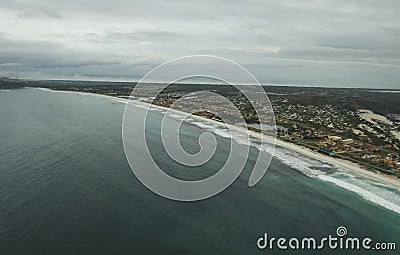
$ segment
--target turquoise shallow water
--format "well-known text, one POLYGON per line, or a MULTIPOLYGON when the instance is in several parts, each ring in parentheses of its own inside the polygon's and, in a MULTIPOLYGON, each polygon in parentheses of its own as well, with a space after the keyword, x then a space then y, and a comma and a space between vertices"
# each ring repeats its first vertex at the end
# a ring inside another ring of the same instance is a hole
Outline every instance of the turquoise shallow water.
MULTIPOLYGON (((400 218, 398 213, 374 203, 365 196, 339 186, 333 182, 307 177, 304 172, 314 164, 318 167, 320 163, 301 159, 297 155, 279 148, 269 170, 258 185, 250 189, 246 184, 256 155, 256 150, 252 150, 246 169, 233 185, 219 195, 203 201, 191 203, 176 202, 159 197, 144 187, 133 174, 125 158, 121 138, 121 123, 124 105, 109 99, 85 95, 44 91, 35 89, 0 91, 0 254, 268 254, 399 254, 387 251, 339 251, 323 250, 318 252, 267 250, 257 250, 256 239, 265 233, 276 236, 293 237, 315 236, 320 237, 335 233, 338 226, 346 226, 350 235, 363 237, 368 236, 377 241, 397 242, 400 247, 400 218)), ((157 162, 164 166, 170 174, 185 179, 193 179, 209 176, 225 161, 229 144, 226 138, 218 138, 219 150, 210 162, 200 167, 189 169, 171 161, 159 145, 159 129, 148 130, 150 145, 157 162)), ((386 187, 352 178, 340 171, 327 175, 363 188, 375 187, 374 194, 380 194, 396 205, 399 193, 386 187)), ((194 152, 198 149, 197 138, 203 130, 193 125, 183 125, 184 148, 194 152)), ((155 111, 150 117, 150 122, 156 127, 161 115, 155 111)))

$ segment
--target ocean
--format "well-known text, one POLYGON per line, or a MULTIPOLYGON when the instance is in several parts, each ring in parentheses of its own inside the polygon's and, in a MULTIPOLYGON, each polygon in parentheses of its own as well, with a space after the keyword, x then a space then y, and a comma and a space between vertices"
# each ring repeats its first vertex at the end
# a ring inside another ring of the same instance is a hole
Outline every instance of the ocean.
MULTIPOLYGON (((400 243, 400 191, 375 181, 358 176, 338 167, 305 157, 281 147, 276 147, 275 156, 267 173, 257 185, 249 188, 248 181, 258 150, 252 146, 244 171, 234 183, 223 192, 211 198, 196 202, 179 202, 166 199, 151 192, 134 176, 125 157, 121 135, 122 118, 125 105, 110 98, 77 93, 55 92, 37 89, 0 90, 0 254, 399 254, 395 251, 331 250, 308 251, 261 250, 257 247, 257 240, 267 232, 269 236, 284 237, 311 237, 319 238, 335 234, 338 226, 346 226, 349 236, 369 237, 375 241, 400 243)), ((156 162, 171 175, 188 180, 202 178, 212 175, 226 160, 230 142, 224 131, 207 123, 187 123, 182 126, 183 147, 190 152, 196 152, 199 148, 197 140, 205 128, 217 134, 218 148, 211 161, 199 167, 189 168, 171 161, 160 143, 160 130, 156 128, 162 117, 162 111, 153 111, 149 116, 149 123, 155 127, 147 131, 149 146, 156 162)))

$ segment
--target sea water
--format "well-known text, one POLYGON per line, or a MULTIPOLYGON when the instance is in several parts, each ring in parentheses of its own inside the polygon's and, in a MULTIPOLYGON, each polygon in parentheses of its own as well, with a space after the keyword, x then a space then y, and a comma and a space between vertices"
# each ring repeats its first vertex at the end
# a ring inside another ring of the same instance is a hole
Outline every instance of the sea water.
MULTIPOLYGON (((247 184, 258 150, 252 146, 244 171, 230 187, 216 196, 199 202, 176 202, 156 195, 139 182, 130 169, 124 154, 121 136, 121 124, 125 105, 110 98, 76 93, 64 93, 33 89, 19 89, 0 92, 0 254, 287 254, 279 249, 261 250, 257 248, 257 239, 266 233, 270 235, 299 238, 308 236, 319 237, 336 234, 337 226, 346 226, 349 236, 370 237, 377 241, 396 242, 400 246, 399 190, 353 174, 341 168, 312 159, 278 146, 268 172, 256 186, 250 188, 247 184)), ((226 160, 231 141, 225 130, 197 119, 183 125, 181 131, 183 147, 189 152, 195 153, 199 149, 198 137, 205 130, 216 133, 218 144, 217 152, 210 161, 199 167, 188 168, 169 159, 160 141, 160 131, 157 127, 163 115, 162 111, 152 111, 149 115, 149 127, 146 131, 150 150, 156 161, 169 175, 188 180, 203 178, 214 174, 226 160)), ((343 252, 325 249, 317 252, 291 250, 288 254, 344 254, 343 252)), ((367 254, 398 254, 390 251, 369 251, 367 254)), ((365 251, 349 250, 345 254, 366 254, 365 251)))

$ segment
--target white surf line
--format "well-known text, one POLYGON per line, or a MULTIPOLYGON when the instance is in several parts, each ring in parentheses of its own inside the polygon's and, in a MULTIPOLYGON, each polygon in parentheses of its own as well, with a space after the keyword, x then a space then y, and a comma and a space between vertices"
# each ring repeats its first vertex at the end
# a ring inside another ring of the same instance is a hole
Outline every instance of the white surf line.
POLYGON ((387 209, 397 213, 400 214, 400 206, 393 203, 363 188, 351 183, 326 175, 318 175, 317 177, 322 180, 333 183, 336 185, 353 192, 359 195, 364 198, 364 199, 373 203, 381 206, 387 209))

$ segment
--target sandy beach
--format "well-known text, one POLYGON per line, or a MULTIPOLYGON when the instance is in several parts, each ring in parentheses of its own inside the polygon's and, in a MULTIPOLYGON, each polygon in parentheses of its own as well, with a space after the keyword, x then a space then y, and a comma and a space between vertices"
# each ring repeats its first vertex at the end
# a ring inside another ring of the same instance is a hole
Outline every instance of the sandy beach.
POLYGON ((376 173, 372 171, 365 169, 360 165, 343 159, 335 158, 313 151, 308 148, 287 142, 278 139, 276 144, 315 159, 332 164, 340 166, 345 169, 356 174, 379 181, 380 182, 396 188, 400 190, 400 181, 395 177, 387 175, 376 173))

